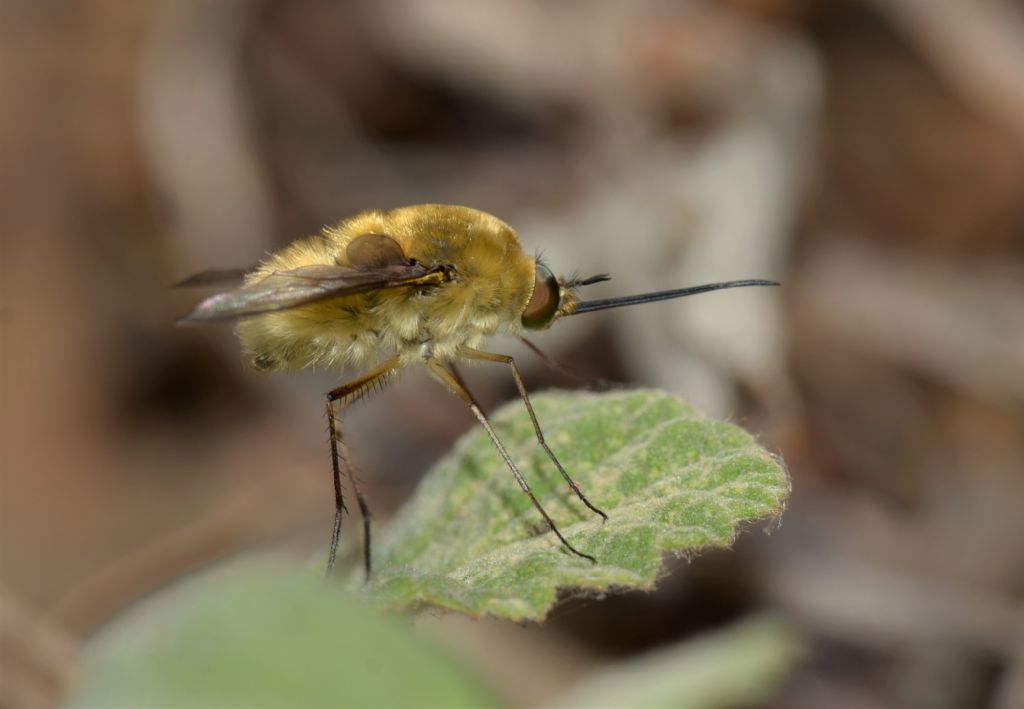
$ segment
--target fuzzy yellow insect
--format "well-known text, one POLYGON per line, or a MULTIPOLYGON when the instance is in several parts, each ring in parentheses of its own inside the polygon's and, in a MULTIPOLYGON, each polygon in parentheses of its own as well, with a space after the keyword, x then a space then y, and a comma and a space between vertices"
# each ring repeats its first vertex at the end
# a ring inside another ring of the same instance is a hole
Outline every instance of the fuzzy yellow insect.
MULTIPOLYGON (((586 497, 547 445, 513 357, 480 350, 489 335, 504 334, 522 337, 529 330, 545 329, 563 316, 735 287, 778 284, 762 280, 733 281, 619 298, 579 302, 575 289, 603 280, 608 276, 568 280, 555 277, 543 263, 524 252, 513 229, 490 214, 466 207, 433 204, 364 212, 282 249, 245 275, 241 287, 206 298, 185 321, 239 320, 236 331, 253 366, 259 370, 363 367, 366 373, 327 393, 326 411, 329 425, 335 500, 335 513, 327 570, 333 569, 344 511, 341 471, 344 466, 361 511, 364 529, 364 564, 368 575, 371 567, 370 516, 343 442, 338 417, 340 410, 389 380, 404 367, 420 363, 442 385, 469 405, 521 487, 560 542, 571 552, 592 562, 596 559, 570 545, 535 496, 453 364, 458 360, 481 360, 507 364, 530 415, 538 441, 574 493, 593 512, 607 519, 586 497)), ((239 277, 236 271, 209 271, 188 279, 181 285, 202 285, 239 277)))

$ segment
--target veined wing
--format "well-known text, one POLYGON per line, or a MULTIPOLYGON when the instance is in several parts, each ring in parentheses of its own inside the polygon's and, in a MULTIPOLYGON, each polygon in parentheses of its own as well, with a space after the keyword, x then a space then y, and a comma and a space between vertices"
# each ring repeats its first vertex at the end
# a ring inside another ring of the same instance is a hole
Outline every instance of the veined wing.
POLYGON ((359 269, 333 265, 309 265, 286 271, 275 271, 262 279, 210 297, 201 302, 183 321, 200 322, 229 320, 292 308, 321 300, 371 291, 401 287, 439 284, 449 279, 444 267, 427 267, 417 263, 391 264, 377 268, 359 269))
POLYGON ((208 269, 192 275, 185 279, 173 284, 171 288, 185 288, 214 286, 241 285, 245 275, 255 270, 258 266, 254 265, 248 268, 220 268, 208 269))
MULTIPOLYGON (((346 251, 350 267, 360 271, 367 271, 394 266, 402 266, 413 265, 405 255, 400 245, 389 235, 374 233, 368 233, 358 236, 349 242, 346 251)), ((247 268, 216 268, 204 270, 176 283, 171 287, 178 288, 217 286, 241 286, 246 275, 256 270, 258 265, 247 268)), ((295 274, 318 278, 318 270, 337 268, 329 265, 316 265, 307 267, 303 274, 295 274)), ((334 277, 330 271, 323 271, 323 277, 328 279, 334 277)))

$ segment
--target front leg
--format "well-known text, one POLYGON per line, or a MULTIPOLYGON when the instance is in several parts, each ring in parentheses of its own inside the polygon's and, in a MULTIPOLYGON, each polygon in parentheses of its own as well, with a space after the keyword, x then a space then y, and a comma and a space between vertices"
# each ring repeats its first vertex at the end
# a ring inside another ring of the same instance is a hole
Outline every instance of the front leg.
POLYGON ((518 368, 512 356, 483 351, 463 346, 458 349, 459 356, 469 359, 502 363, 510 367, 517 389, 530 417, 537 440, 570 488, 583 503, 592 511, 602 517, 602 521, 607 521, 608 515, 592 504, 562 465, 546 442, 544 435, 534 411, 518 368))
POLYGON ((513 460, 485 414, 470 392, 464 386, 459 377, 437 360, 429 359, 426 363, 429 374, 452 393, 463 400, 469 407, 487 433, 498 452, 515 478, 520 487, 543 518, 551 530, 569 551, 596 564, 596 558, 577 549, 565 538, 553 520, 538 500, 513 460))

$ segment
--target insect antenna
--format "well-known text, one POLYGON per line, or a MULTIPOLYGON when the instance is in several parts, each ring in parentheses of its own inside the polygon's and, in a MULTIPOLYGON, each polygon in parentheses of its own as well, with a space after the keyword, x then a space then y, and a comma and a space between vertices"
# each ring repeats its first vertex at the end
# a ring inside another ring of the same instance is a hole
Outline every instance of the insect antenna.
POLYGON ((580 278, 575 272, 566 280, 564 286, 568 289, 574 289, 579 287, 591 285, 597 283, 611 280, 611 276, 608 274, 598 274, 584 278, 580 278))

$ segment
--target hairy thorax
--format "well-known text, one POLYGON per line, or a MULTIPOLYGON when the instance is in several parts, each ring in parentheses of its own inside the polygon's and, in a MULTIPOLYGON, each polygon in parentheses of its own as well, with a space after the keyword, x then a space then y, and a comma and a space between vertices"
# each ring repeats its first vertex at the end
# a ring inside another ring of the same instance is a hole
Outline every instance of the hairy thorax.
POLYGON ((237 332, 254 367, 265 370, 282 369, 362 367, 397 354, 405 365, 429 358, 452 360, 460 346, 479 347, 490 334, 522 332, 521 315, 531 294, 534 277, 534 260, 523 254, 514 231, 492 216, 465 207, 365 212, 315 236, 297 242, 270 258, 249 278, 256 281, 273 273, 311 264, 346 264, 346 247, 351 240, 367 233, 386 234, 399 243, 407 257, 427 266, 443 265, 453 267, 452 281, 436 285, 385 289, 310 303, 303 306, 248 318, 237 325, 237 332))

